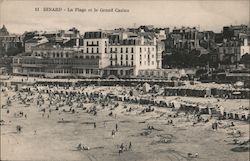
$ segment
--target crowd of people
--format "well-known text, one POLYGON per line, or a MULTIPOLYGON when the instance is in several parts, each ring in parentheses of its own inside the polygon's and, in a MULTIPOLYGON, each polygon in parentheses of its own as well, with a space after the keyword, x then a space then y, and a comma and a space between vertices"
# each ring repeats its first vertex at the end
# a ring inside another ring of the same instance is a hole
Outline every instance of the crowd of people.
MULTIPOLYGON (((117 114, 115 113, 115 109, 120 106, 119 101, 115 101, 106 95, 102 93, 89 92, 81 91, 68 91, 63 87, 59 87, 53 86, 54 90, 50 90, 50 88, 46 87, 40 88, 34 85, 34 89, 26 92, 17 92, 17 94, 7 98, 6 105, 1 107, 4 108, 12 105, 12 101, 16 101, 28 108, 31 103, 35 103, 37 108, 41 113, 42 118, 46 118, 49 119, 53 113, 56 113, 60 116, 62 112, 67 113, 73 113, 71 114, 79 113, 79 111, 84 111, 90 115, 96 117, 101 109, 96 107, 99 106, 103 109, 109 109, 110 111, 108 114, 109 117, 117 118, 117 114), (92 106, 87 108, 84 104, 90 104, 91 102, 92 106)), ((132 142, 128 140, 128 144, 122 143, 118 147, 118 152, 120 156, 123 152, 132 150, 132 142)), ((193 127, 195 123, 203 121, 205 123, 209 122, 210 119, 203 119, 198 111, 194 111, 190 114, 193 116, 193 127)), ((119 124, 115 122, 115 125, 110 132, 113 139, 121 132, 119 124)), ((92 148, 80 142, 75 148, 80 151, 90 150, 92 148)), ((176 123, 172 120, 176 117, 178 117, 178 111, 172 115, 168 118, 167 125, 174 125, 176 123)), ((14 117, 23 117, 28 120, 28 114, 22 111, 18 111, 20 112, 14 113, 14 117)), ((144 109, 140 111, 143 114, 150 112, 154 112, 155 108, 148 106, 144 107, 144 109)), ((219 123, 215 121, 212 125, 212 128, 215 132, 219 127, 219 123)), ((22 133, 22 126, 18 125, 16 128, 17 133, 22 133)), ((152 125, 147 124, 147 130, 153 130, 156 128, 152 125)), ((188 156, 193 157, 198 157, 198 153, 196 152, 193 154, 188 152, 188 156)), ((123 107, 127 112, 131 112, 133 110, 130 106, 129 109, 126 105, 123 107)), ((93 128, 96 129, 100 125, 96 122, 93 123, 93 128)), ((103 127, 107 129, 107 125, 106 121, 103 121, 103 127)), ((174 105, 172 102, 169 106, 174 110, 174 105)), ((240 134, 240 131, 234 130, 234 134, 240 134)), ((37 129, 34 129, 34 135, 37 135, 37 129)), ((61 121, 65 121, 62 115, 60 122, 61 121)), ((11 113, 10 109, 8 109, 7 114, 11 113)), ((234 126, 233 121, 230 126, 234 126)))

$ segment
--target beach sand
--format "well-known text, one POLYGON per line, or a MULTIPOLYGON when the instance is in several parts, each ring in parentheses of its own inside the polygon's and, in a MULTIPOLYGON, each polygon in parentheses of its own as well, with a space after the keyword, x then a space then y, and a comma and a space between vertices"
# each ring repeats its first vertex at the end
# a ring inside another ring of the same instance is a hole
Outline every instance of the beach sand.
MULTIPOLYGON (((220 128, 216 131, 212 130, 211 125, 214 121, 213 119, 206 123, 198 123, 193 126, 191 114, 188 118, 181 113, 176 119, 168 115, 174 112, 167 108, 154 107, 155 111, 141 114, 142 109, 146 106, 135 104, 130 104, 122 102, 118 102, 120 105, 113 110, 113 116, 108 116, 115 102, 112 102, 103 109, 101 105, 93 103, 84 103, 84 107, 90 108, 95 105, 98 112, 96 117, 81 108, 74 108, 77 113, 63 112, 62 109, 67 109, 66 106, 60 107, 59 111, 52 111, 50 115, 48 108, 48 100, 39 108, 36 104, 36 99, 27 107, 14 99, 9 107, 1 109, 1 119, 6 122, 1 127, 1 160, 71 160, 94 161, 102 161, 106 160, 113 161, 187 161, 191 160, 198 161, 245 161, 249 159, 249 152, 235 152, 230 149, 240 146, 233 143, 233 136, 229 134, 235 128, 241 131, 242 136, 238 138, 241 142, 249 139, 249 123, 241 121, 234 121, 235 127, 220 128), (125 151, 119 155, 118 148, 121 144, 128 145, 130 141, 132 144, 132 150, 125 151), (84 151, 78 151, 76 147, 80 143, 87 145, 91 149, 84 151), (27 119, 24 117, 14 117, 14 113, 17 113, 21 111, 27 115, 27 119), (112 138, 111 133, 117 123, 118 129, 114 138, 112 138), (199 154, 198 158, 190 158, 186 153, 199 154), (16 127, 18 125, 22 126, 22 133, 16 133, 16 127), (128 108, 132 108, 132 112, 126 112, 125 103, 128 108), (47 108, 43 118, 41 108, 47 108), (167 120, 173 120, 173 125, 167 125, 167 120), (148 130, 147 125, 154 126, 154 130, 148 130), (95 121, 97 128, 92 125, 95 121), (8 108, 10 113, 6 114, 8 108)), ((247 106, 247 100, 227 100, 225 104, 234 107, 247 106)), ((11 91, 2 92, 1 104, 5 104, 7 97, 11 97, 18 93, 11 91)), ((205 101, 206 98, 196 98, 184 97, 180 99, 194 100, 198 102, 205 101)), ((225 125, 230 124, 231 120, 223 120, 221 124, 225 125)), ((102 91, 113 90, 108 87, 102 87, 102 91)), ((28 96, 28 98, 36 98, 38 93, 32 96, 28 96)), ((46 101, 48 94, 42 94, 46 101)), ((88 91, 92 90, 96 87, 84 89, 88 91)), ((208 100, 213 104, 218 102, 211 100, 208 100)), ((26 92, 20 94, 24 96, 26 92)), ((170 97, 166 99, 176 99, 170 97)), ((223 100, 218 103, 223 104, 223 100)), ((77 105, 73 103, 73 108, 77 105)))

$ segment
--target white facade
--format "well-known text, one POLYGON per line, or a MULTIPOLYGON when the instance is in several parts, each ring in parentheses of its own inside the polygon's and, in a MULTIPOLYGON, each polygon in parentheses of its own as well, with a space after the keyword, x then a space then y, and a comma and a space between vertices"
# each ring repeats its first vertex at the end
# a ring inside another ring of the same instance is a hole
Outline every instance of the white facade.
POLYGON ((247 53, 250 54, 250 46, 247 38, 245 38, 244 41, 243 45, 240 47, 240 51, 241 57, 247 53))
POLYGON ((109 53, 110 66, 116 66, 123 67, 121 66, 128 67, 134 67, 134 74, 135 76, 138 75, 138 71, 141 69, 155 69, 157 68, 156 55, 156 46, 152 45, 110 45, 109 48, 109 53))
POLYGON ((100 68, 103 68, 109 66, 108 55, 108 51, 107 53, 108 47, 108 39, 106 38, 97 38, 99 39, 94 38, 92 39, 84 39, 83 51, 84 55, 86 54, 90 56, 99 56, 100 60, 99 62, 100 68))

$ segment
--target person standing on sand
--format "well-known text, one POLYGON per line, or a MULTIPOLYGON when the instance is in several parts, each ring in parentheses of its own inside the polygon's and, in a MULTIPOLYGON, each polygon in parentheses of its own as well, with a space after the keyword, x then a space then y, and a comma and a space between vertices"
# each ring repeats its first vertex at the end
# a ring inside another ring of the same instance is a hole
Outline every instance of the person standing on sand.
POLYGON ((115 134, 115 130, 112 130, 112 138, 114 138, 115 134))
POLYGON ((129 150, 132 150, 132 144, 130 140, 129 145, 129 150))
POLYGON ((116 130, 117 132, 118 130, 118 126, 117 122, 115 126, 116 130))

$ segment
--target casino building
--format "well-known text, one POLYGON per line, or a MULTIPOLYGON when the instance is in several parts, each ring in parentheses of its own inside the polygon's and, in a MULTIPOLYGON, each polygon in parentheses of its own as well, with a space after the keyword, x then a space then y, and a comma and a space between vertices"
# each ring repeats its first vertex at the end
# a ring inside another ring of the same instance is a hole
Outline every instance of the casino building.
POLYGON ((156 38, 153 33, 146 33, 144 32, 134 33, 122 30, 114 30, 110 31, 104 31, 86 32, 83 37, 79 36, 70 38, 77 41, 70 45, 60 44, 49 41, 50 42, 41 43, 31 47, 31 52, 21 54, 13 58, 13 74, 18 75, 40 76, 50 78, 108 78, 129 78, 136 77, 139 73, 140 70, 157 69, 161 68, 161 52, 160 47, 158 47, 156 38))

